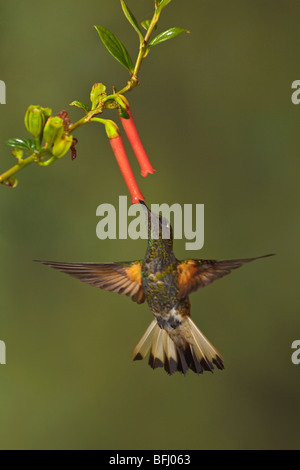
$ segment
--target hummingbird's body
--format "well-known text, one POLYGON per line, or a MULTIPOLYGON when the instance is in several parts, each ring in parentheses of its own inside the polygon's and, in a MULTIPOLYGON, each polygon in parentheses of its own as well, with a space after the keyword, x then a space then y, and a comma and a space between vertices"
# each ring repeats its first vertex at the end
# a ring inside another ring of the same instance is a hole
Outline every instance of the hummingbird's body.
POLYGON ((179 371, 185 374, 190 369, 199 374, 206 370, 212 372, 215 366, 220 369, 224 368, 223 361, 220 354, 195 325, 190 316, 190 307, 189 294, 225 275, 245 263, 258 258, 251 258, 225 261, 188 259, 183 261, 176 260, 173 250, 172 228, 167 220, 157 216, 150 211, 145 204, 142 203, 148 217, 148 244, 146 253, 143 260, 121 263, 62 263, 41 261, 43 263, 66 273, 96 287, 130 296, 136 303, 142 303, 146 300, 155 317, 134 350, 133 355, 134 360, 142 359, 150 352, 149 364, 152 368, 163 367, 170 374, 179 371))
POLYGON ((177 298, 179 289, 178 282, 178 265, 181 263, 175 257, 173 252, 172 243, 168 244, 169 240, 162 240, 158 239, 150 242, 144 259, 142 263, 142 282, 147 302, 155 317, 159 328, 166 330, 169 335, 174 342, 178 344, 178 338, 176 339, 176 331, 183 322, 185 316, 190 314, 190 303, 188 297, 181 299, 177 298))
POLYGON ((157 318, 165 318, 169 311, 180 303, 177 298, 178 288, 176 280, 177 274, 177 267, 178 263, 173 252, 172 247, 162 245, 162 240, 152 240, 148 245, 147 251, 141 267, 142 281, 148 305, 157 318))

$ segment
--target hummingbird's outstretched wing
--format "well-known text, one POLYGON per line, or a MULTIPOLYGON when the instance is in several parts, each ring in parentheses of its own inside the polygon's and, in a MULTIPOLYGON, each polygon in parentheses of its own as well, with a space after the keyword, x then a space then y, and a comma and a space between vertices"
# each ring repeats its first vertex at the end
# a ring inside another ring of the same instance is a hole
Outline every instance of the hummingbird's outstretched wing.
POLYGON ((133 300, 139 304, 145 302, 145 296, 142 284, 141 271, 142 262, 138 261, 119 263, 65 263, 46 261, 37 261, 42 263, 67 274, 93 286, 109 291, 130 296, 133 300))
POLYGON ((183 261, 177 266, 179 291, 178 294, 178 298, 181 299, 200 288, 205 287, 214 281, 230 273, 234 269, 241 267, 245 263, 253 261, 257 259, 273 256, 272 254, 262 256, 253 258, 229 260, 206 260, 188 259, 183 261))

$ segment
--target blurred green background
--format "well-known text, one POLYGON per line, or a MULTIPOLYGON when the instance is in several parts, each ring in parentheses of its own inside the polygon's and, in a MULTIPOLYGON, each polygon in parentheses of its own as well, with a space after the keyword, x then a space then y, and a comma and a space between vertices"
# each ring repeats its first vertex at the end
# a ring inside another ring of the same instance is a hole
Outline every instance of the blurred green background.
MULTIPOLYGON (((146 304, 139 306, 127 298, 98 290, 31 261, 37 259, 68 261, 114 261, 141 258, 145 250, 145 241, 96 239, 96 207, 103 202, 115 204, 127 191, 101 125, 82 126, 75 135, 78 139, 78 157, 73 163, 68 155, 48 168, 30 167, 19 173, 19 186, 14 191, 0 186, 1 227, 0 234, 1 259, 0 280, 1 291, 0 338, 7 346, 7 366, 0 366, 0 449, 276 449, 300 448, 299 409, 300 366, 291 364, 292 342, 300 337, 299 298, 299 235, 300 108, 291 103, 291 83, 300 78, 299 0, 272 0, 173 0, 162 15, 159 32, 176 25, 192 31, 154 49, 143 65, 140 77, 142 84, 128 96, 142 139, 157 173, 142 180, 135 158, 127 144, 130 160, 148 203, 205 203, 205 247, 199 252, 185 252, 185 240, 175 242, 176 257, 228 258, 249 257, 275 252, 278 256, 248 265, 191 297, 194 321, 225 357, 226 371, 198 376, 193 374, 168 376, 163 370, 152 371, 145 361, 132 363, 131 352, 153 317, 146 304)), ((52 107, 54 112, 68 108, 74 121, 81 117, 81 111, 67 106, 74 99, 88 102, 90 89, 96 81, 122 88, 128 79, 127 72, 105 51, 93 26, 100 23, 117 34, 135 58, 138 38, 123 15, 118 0, 55 0, 51 2, 2 0, 0 20, 1 78, 7 85, 7 104, 0 106, 1 173, 14 163, 5 141, 12 137, 29 137, 22 122, 27 105, 36 104, 52 107)), ((127 0, 140 21, 151 17, 153 0, 127 0)), ((106 117, 115 119, 116 112, 107 112, 106 117)))

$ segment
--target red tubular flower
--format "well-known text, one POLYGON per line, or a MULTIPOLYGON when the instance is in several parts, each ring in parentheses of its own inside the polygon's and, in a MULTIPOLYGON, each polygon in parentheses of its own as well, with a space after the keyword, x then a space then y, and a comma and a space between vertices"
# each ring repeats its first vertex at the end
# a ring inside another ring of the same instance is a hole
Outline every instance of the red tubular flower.
POLYGON ((148 173, 153 174, 155 170, 152 166, 149 160, 145 150, 139 136, 129 107, 128 106, 126 110, 129 116, 129 119, 126 119, 120 116, 121 121, 126 134, 136 156, 141 168, 141 175, 146 177, 148 173))
POLYGON ((129 163, 123 143, 122 138, 120 135, 114 137, 110 137, 110 143, 123 176, 131 196, 131 200, 132 204, 139 203, 140 200, 144 201, 145 199, 140 191, 133 173, 129 163))

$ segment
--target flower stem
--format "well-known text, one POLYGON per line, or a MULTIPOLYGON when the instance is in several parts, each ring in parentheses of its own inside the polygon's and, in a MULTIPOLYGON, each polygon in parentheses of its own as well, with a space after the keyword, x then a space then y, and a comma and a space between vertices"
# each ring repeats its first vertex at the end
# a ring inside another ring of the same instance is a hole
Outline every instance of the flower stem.
POLYGON ((119 94, 123 94, 129 91, 135 87, 135 86, 139 85, 138 76, 142 62, 145 57, 146 50, 152 33, 158 21, 160 14, 156 10, 151 21, 143 42, 140 45, 139 51, 132 76, 130 80, 126 86, 117 93, 119 94))
POLYGON ((0 184, 1 184, 5 183, 8 179, 23 168, 36 161, 38 157, 34 154, 24 159, 20 160, 19 160, 18 164, 14 166, 0 176, 0 184))

